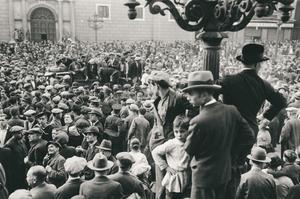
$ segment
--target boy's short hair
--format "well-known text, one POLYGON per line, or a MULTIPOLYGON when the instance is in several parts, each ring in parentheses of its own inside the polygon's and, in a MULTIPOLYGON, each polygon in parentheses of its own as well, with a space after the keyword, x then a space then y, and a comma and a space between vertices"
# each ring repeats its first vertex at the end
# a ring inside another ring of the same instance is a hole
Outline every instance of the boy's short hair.
POLYGON ((188 130, 189 126, 190 119, 187 117, 183 115, 178 115, 174 120, 173 124, 173 128, 179 128, 183 129, 188 130))

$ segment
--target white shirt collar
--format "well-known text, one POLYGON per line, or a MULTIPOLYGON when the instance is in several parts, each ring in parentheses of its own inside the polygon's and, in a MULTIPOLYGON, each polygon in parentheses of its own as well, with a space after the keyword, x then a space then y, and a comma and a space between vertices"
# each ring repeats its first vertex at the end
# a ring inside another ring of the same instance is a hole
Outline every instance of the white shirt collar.
POLYGON ((212 99, 203 106, 207 106, 215 103, 217 102, 214 98, 212 99))

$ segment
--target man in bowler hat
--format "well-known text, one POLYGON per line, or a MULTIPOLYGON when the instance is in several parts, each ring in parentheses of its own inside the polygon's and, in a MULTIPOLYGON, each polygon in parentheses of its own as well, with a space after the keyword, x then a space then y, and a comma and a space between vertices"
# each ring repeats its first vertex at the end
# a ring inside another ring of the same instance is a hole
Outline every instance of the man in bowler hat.
POLYGON ((210 71, 197 71, 190 74, 188 78, 188 86, 182 91, 189 94, 189 101, 196 106, 200 106, 201 110, 199 114, 190 121, 190 133, 186 140, 185 147, 186 151, 192 159, 191 163, 192 175, 192 182, 191 199, 197 199, 201 198, 210 199, 227 199, 225 196, 227 185, 231 177, 231 169, 232 159, 242 160, 241 154, 248 154, 255 140, 253 132, 246 121, 242 117, 236 108, 230 105, 225 105, 216 101, 213 97, 214 93, 222 87, 214 84, 213 76, 210 71), (247 151, 240 151, 242 149, 247 151))

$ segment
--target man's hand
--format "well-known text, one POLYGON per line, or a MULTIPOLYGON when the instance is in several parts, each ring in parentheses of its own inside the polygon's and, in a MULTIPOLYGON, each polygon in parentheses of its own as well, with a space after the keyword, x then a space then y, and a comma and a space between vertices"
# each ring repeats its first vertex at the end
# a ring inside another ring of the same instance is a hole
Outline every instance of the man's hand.
POLYGON ((52 170, 52 168, 48 165, 49 166, 45 166, 47 167, 45 168, 47 173, 51 172, 52 170))
POLYGON ((168 172, 172 175, 175 175, 176 173, 177 172, 173 169, 169 167, 167 167, 166 170, 168 172))

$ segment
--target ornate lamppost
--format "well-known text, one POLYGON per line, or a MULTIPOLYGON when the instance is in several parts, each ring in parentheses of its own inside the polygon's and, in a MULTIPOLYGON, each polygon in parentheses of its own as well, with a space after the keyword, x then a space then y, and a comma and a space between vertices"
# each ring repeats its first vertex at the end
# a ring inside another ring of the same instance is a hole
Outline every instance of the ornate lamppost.
POLYGON ((93 29, 95 33, 95 42, 98 42, 98 30, 102 28, 103 26, 103 22, 104 22, 101 16, 96 14, 92 15, 94 16, 89 17, 88 21, 87 19, 89 27, 93 29))
MULTIPOLYGON (((254 16, 261 17, 271 16, 275 10, 280 10, 282 14, 280 18, 282 22, 287 22, 290 18, 291 11, 294 9, 291 5, 295 0, 145 0, 146 2, 145 7, 148 6, 151 14, 157 14, 166 15, 166 11, 169 11, 173 16, 177 24, 183 29, 187 31, 197 31, 201 32, 200 37, 205 45, 205 53, 204 68, 213 72, 215 80, 219 78, 219 50, 222 39, 227 37, 226 31, 238 31, 244 29, 254 16)), ((128 15, 129 19, 135 19, 137 14, 135 9, 140 3, 135 0, 129 0, 124 5, 128 7, 129 9, 128 15)))

